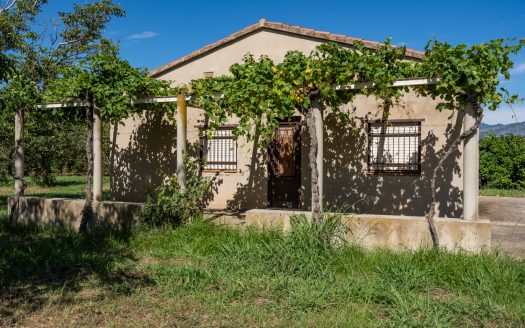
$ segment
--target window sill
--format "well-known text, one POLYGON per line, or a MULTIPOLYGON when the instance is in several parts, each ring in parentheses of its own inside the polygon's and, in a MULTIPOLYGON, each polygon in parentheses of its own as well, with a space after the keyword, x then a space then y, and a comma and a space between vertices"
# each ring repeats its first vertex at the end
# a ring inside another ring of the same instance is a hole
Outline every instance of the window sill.
POLYGON ((402 172, 384 171, 367 171, 367 175, 372 176, 378 176, 376 175, 384 176, 382 175, 391 176, 421 176, 423 172, 419 171, 409 172, 402 172))
POLYGON ((229 173, 231 174, 236 173, 240 173, 240 170, 217 170, 209 169, 205 169, 201 172, 206 173, 229 173))

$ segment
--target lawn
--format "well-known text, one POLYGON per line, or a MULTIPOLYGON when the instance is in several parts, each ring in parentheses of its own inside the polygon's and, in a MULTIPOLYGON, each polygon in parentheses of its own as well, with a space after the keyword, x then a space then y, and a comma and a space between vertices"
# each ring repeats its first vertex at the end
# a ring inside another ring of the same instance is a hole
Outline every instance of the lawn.
POLYGON ((197 223, 173 229, 154 230, 142 229, 127 239, 100 235, 90 237, 72 233, 22 229, 3 229, 0 235, 0 325, 73 327, 140 326, 169 327, 173 326, 272 327, 513 327, 525 326, 525 262, 502 256, 441 253, 428 250, 416 252, 365 251, 352 245, 333 248, 320 246, 300 233, 287 236, 272 231, 237 230, 204 222, 197 223))
POLYGON ((506 189, 484 188, 480 190, 480 196, 489 196, 510 197, 525 197, 525 190, 511 189, 510 190, 506 189))
MULTIPOLYGON (((287 237, 280 232, 230 228, 200 221, 193 224, 176 228, 156 229, 137 228, 131 236, 113 236, 109 234, 86 236, 74 233, 0 225, 0 326, 57 327, 194 327, 520 327, 525 327, 525 261, 494 254, 469 255, 425 250, 416 252, 366 251, 353 245, 328 247, 306 233, 304 225, 287 237)), ((82 196, 82 178, 61 178, 56 189, 28 189, 28 193, 77 197, 82 196)), ((0 191, 9 193, 10 185, 0 191)))

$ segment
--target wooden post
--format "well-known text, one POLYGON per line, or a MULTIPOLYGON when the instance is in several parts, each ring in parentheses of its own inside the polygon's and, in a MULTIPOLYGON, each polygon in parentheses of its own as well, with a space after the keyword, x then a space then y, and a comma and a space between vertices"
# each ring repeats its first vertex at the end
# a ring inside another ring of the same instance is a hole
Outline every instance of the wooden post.
POLYGON ((23 195, 24 189, 24 180, 23 182, 24 174, 24 108, 17 108, 15 115, 15 152, 14 156, 15 164, 15 195, 18 197, 23 195))
POLYGON ((187 112, 186 93, 179 93, 177 97, 177 139, 176 152, 177 172, 177 176, 181 189, 184 190, 186 189, 186 169, 184 163, 184 157, 186 152, 187 132, 187 112))
POLYGON ((100 110, 96 105, 94 108, 94 116, 93 139, 93 157, 94 161, 93 174, 93 201, 103 201, 103 165, 102 142, 102 135, 103 131, 102 126, 102 121, 100 115, 100 110))

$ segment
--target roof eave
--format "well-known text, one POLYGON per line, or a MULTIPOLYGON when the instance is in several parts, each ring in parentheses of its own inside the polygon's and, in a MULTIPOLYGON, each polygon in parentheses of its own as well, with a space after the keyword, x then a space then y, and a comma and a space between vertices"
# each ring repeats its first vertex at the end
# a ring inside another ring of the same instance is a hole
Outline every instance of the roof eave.
MULTIPOLYGON (((220 40, 205 46, 193 52, 167 64, 157 68, 149 72, 149 77, 157 77, 165 72, 173 69, 185 63, 200 57, 220 47, 233 42, 247 35, 263 29, 273 31, 283 32, 306 37, 318 39, 323 41, 334 42, 345 45, 352 45, 355 41, 360 41, 366 46, 372 49, 378 49, 383 43, 351 37, 341 34, 333 34, 329 32, 324 32, 306 28, 273 22, 269 22, 262 18, 257 24, 251 25, 220 40)), ((409 59, 421 60, 425 56, 423 52, 418 51, 411 49, 407 49, 406 56, 409 59)))

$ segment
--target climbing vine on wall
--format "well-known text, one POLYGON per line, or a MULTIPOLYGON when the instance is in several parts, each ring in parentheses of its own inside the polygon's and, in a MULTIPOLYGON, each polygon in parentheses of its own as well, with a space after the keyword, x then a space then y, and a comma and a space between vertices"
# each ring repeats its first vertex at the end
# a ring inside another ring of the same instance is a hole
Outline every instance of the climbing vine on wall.
POLYGON ((483 115, 483 108, 494 110, 502 103, 513 103, 521 100, 500 86, 501 79, 509 79, 513 63, 511 57, 525 45, 525 40, 499 39, 472 46, 461 45, 453 46, 445 42, 429 41, 422 60, 407 60, 405 47, 394 47, 388 38, 378 49, 371 49, 356 41, 350 49, 333 43, 319 45, 309 56, 295 50, 288 52, 282 63, 274 63, 267 55, 256 58, 248 53, 242 62, 231 66, 229 75, 195 80, 191 83, 195 94, 195 104, 204 108, 212 127, 224 123, 229 116, 236 116, 241 120, 235 134, 253 140, 258 133, 260 143, 268 142, 280 120, 290 119, 297 110, 304 115, 311 135, 310 156, 310 166, 312 170, 312 214, 317 221, 321 220, 317 182, 318 172, 315 160, 318 146, 315 136, 315 111, 322 113, 325 108, 330 108, 343 122, 349 119, 348 114, 340 110, 340 106, 351 101, 357 95, 374 96, 385 110, 405 93, 409 88, 394 88, 393 83, 398 79, 422 77, 439 79, 437 84, 413 88, 419 94, 440 100, 437 110, 451 110, 460 108, 467 103, 472 104, 477 118, 475 125, 459 136, 446 151, 435 170, 432 180, 433 198, 429 208, 428 218, 435 244, 439 244, 433 222, 434 214, 436 173, 448 155, 454 151, 464 139, 476 131, 483 115), (360 82, 374 82, 373 88, 350 89, 343 87, 360 82))

